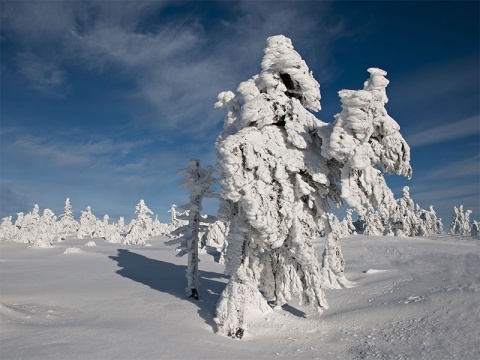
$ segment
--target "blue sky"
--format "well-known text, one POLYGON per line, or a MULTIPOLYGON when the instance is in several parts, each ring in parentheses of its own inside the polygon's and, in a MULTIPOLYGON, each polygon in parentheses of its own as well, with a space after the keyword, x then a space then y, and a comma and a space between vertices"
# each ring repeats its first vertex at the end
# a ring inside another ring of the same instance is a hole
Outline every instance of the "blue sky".
MULTIPOLYGON (((160 1, 1 1, 1 100, 0 217, 30 211, 35 203, 61 214, 66 196, 70 198, 76 215, 88 205, 99 218, 106 213, 115 221, 120 215, 130 219, 140 198, 165 222, 170 218, 167 211, 172 203, 179 205, 188 202, 188 193, 176 186, 182 179, 174 174, 178 169, 186 167, 190 158, 197 157, 206 165, 215 163, 215 139, 221 129, 225 112, 212 108, 218 92, 235 89, 239 83, 258 73, 267 36, 280 34, 289 37, 321 86, 322 110, 315 115, 328 123, 341 110, 337 92, 342 89, 360 89, 368 76, 367 67, 379 67, 387 71, 389 81, 387 111, 400 124, 402 134, 411 146, 413 179, 386 176, 397 198, 403 186, 408 185, 413 199, 424 208, 432 205, 448 226, 454 205, 462 205, 473 210, 473 218, 478 219, 480 211, 479 104, 479 1, 346 2, 304 1, 160 1)), ((215 213, 215 202, 208 201, 205 212, 215 213)))

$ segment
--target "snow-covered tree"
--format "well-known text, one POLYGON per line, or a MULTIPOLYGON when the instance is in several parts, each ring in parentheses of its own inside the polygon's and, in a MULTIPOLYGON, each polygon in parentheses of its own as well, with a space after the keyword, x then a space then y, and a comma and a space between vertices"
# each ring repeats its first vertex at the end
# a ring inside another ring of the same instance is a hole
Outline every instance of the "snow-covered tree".
POLYGON ((480 240, 480 223, 478 221, 474 220, 472 223, 471 228, 471 235, 472 237, 477 239, 478 237, 480 240))
POLYGON ((92 212, 90 206, 87 206, 86 210, 81 212, 81 215, 79 225, 77 232, 77 238, 79 239, 83 239, 84 237, 88 237, 92 238, 95 232, 96 228, 96 224, 97 220, 95 216, 92 212))
POLYGON ((365 226, 363 234, 366 235, 374 236, 383 235, 385 228, 380 213, 372 208, 370 208, 365 215, 365 226))
POLYGON ((65 236, 76 233, 78 229, 79 225, 77 221, 74 218, 74 217, 69 197, 65 201, 64 212, 58 217, 60 218, 59 225, 60 231, 64 233, 65 236))
POLYGON ((195 299, 199 299, 198 264, 199 261, 198 256, 199 242, 202 230, 204 233, 206 226, 201 224, 209 219, 201 217, 202 204, 203 198, 217 198, 214 187, 215 181, 212 166, 204 170, 200 165, 200 160, 196 159, 190 159, 188 168, 182 169, 177 172, 177 175, 185 175, 184 179, 178 186, 190 190, 189 203, 181 207, 188 212, 188 223, 182 227, 176 230, 181 236, 165 243, 169 245, 180 244, 177 248, 177 256, 182 256, 188 253, 188 260, 186 274, 188 284, 186 290, 188 297, 195 299))
POLYGON ((411 199, 408 186, 403 187, 403 194, 401 198, 397 200, 395 208, 393 210, 392 220, 393 226, 392 226, 394 234, 397 236, 416 236, 417 228, 419 224, 419 220, 415 211, 415 205, 413 200, 411 199))
POLYGON ((42 216, 40 218, 37 229, 37 233, 35 241, 33 242, 35 246, 47 248, 52 246, 57 235, 58 230, 57 225, 57 219, 53 212, 49 209, 44 209, 42 216))
POLYGON ((109 218, 108 214, 105 214, 103 218, 103 220, 97 219, 96 222, 95 231, 93 235, 95 237, 105 238, 106 237, 107 229, 109 225, 109 218))
POLYGON ((35 204, 31 212, 23 216, 21 221, 21 225, 18 232, 18 242, 30 243, 34 243, 37 237, 38 233, 38 228, 40 221, 40 217, 39 208, 38 204, 35 204))
POLYGON ((202 237, 201 242, 201 247, 213 248, 222 255, 219 260, 222 264, 225 247, 225 240, 228 233, 228 224, 225 224, 222 220, 217 219, 217 220, 210 224, 202 237))
POLYGON ((450 233, 455 236, 470 236, 471 232, 470 215, 473 212, 470 210, 463 211, 465 210, 462 204, 457 208, 455 205, 450 228, 450 233))
POLYGON ((218 303, 216 321, 219 332, 234 338, 242 338, 244 330, 246 313, 252 308, 268 310, 267 300, 275 301, 278 307, 297 296, 305 303, 311 304, 320 311, 327 307, 324 289, 344 285, 344 262, 338 242, 339 233, 333 230, 330 222, 328 198, 340 206, 342 197, 361 215, 370 205, 393 204, 394 198, 377 166, 385 171, 410 176, 409 149, 399 132, 399 126, 386 112, 384 105, 387 101, 384 89, 388 83, 381 69, 369 69, 371 77, 365 84, 364 91, 340 91, 343 110, 330 125, 317 120, 311 112, 320 109, 319 85, 298 53, 294 50, 290 40, 282 35, 268 38, 260 74, 239 85, 236 93, 224 92, 219 95, 216 106, 228 109, 223 129, 217 140, 218 158, 217 163, 221 176, 221 220, 231 223, 227 239, 226 269, 230 279, 218 303), (321 268, 312 240, 318 231, 319 221, 323 221, 327 239, 321 268))
POLYGON ((0 241, 16 241, 17 231, 18 230, 16 226, 12 223, 12 216, 9 216, 2 219, 0 225, 0 241))
POLYGON ((428 210, 422 209, 418 206, 417 212, 417 216, 419 220, 419 224, 416 235, 419 236, 430 236, 436 234, 442 233, 443 229, 443 225, 441 225, 441 219, 437 219, 436 213, 432 205, 431 205, 428 210))
POLYGON ((340 232, 341 236, 347 236, 356 233, 356 229, 352 219, 353 210, 351 209, 346 209, 346 214, 343 220, 341 221, 340 226, 340 232))
POLYGON ((135 213, 138 215, 132 221, 129 231, 125 237, 124 244, 145 244, 147 239, 152 235, 152 228, 153 222, 150 216, 154 213, 148 208, 143 199, 136 205, 135 213))

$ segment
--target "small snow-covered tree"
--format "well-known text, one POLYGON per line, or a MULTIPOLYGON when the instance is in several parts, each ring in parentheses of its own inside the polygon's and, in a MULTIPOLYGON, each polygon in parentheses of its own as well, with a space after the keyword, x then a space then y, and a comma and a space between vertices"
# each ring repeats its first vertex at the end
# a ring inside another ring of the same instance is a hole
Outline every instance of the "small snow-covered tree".
POLYGON ((17 230, 18 230, 16 226, 12 223, 12 216, 9 216, 2 219, 0 225, 0 241, 16 241, 17 230))
POLYGON ((354 210, 350 209, 346 209, 346 214, 344 218, 341 222, 340 225, 341 232, 341 236, 347 236, 356 233, 356 229, 354 225, 352 215, 354 210))
POLYGON ((60 231, 64 233, 65 236, 76 233, 78 229, 79 225, 79 224, 74 218, 74 217, 69 197, 65 201, 64 212, 58 217, 60 218, 59 225, 60 231))
POLYGON ((95 231, 93 235, 95 237, 105 238, 106 237, 107 229, 109 225, 109 218, 108 214, 105 214, 103 218, 103 220, 97 219, 96 222, 95 231))
POLYGON ((376 211, 372 208, 370 208, 365 215, 365 228, 363 234, 366 235, 374 236, 383 235, 385 229, 383 224, 382 219, 378 211, 376 211))
POLYGON ((230 278, 217 306, 216 322, 219 332, 234 338, 243 337, 246 313, 252 308, 268 310, 267 300, 275 301, 278 307, 298 296, 305 303, 311 304, 320 311, 326 308, 325 288, 345 285, 343 257, 338 240, 339 232, 332 229, 328 199, 340 206, 342 196, 358 213, 363 214, 369 206, 393 205, 394 198, 377 166, 385 171, 410 176, 409 149, 399 132, 399 126, 386 112, 384 105, 387 101, 385 72, 379 69, 369 69, 371 76, 361 91, 340 91, 343 110, 330 125, 317 120, 311 112, 320 110, 319 85, 300 56, 293 48, 290 39, 280 35, 268 38, 260 74, 239 85, 237 93, 225 92, 219 94, 216 106, 228 109, 224 129, 217 139, 217 163, 221 176, 221 204, 219 214, 221 219, 230 223, 227 241, 226 270, 230 278), (312 238, 318 233, 319 222, 323 222, 327 239, 321 267, 318 261, 312 238))
POLYGON ((214 248, 220 255, 219 262, 222 263, 224 254, 226 237, 228 233, 228 224, 226 224, 221 220, 217 219, 212 223, 210 223, 201 240, 201 247, 214 248))
POLYGON ((181 236, 165 243, 168 245, 179 244, 177 248, 177 256, 182 256, 188 253, 188 260, 186 274, 188 284, 186 290, 188 297, 199 300, 199 287, 198 276, 199 278, 198 264, 199 260, 198 255, 200 233, 205 231, 206 226, 201 223, 209 220, 207 218, 202 218, 201 214, 203 198, 216 198, 214 186, 215 180, 212 166, 204 170, 200 165, 200 160, 196 159, 190 159, 188 168, 182 169, 177 172, 177 175, 185 175, 184 179, 178 186, 190 190, 189 203, 181 207, 188 212, 188 223, 176 230, 181 236))
POLYGON ((92 212, 90 206, 87 206, 86 210, 81 212, 81 215, 79 225, 77 232, 77 237, 78 239, 82 239, 86 237, 88 237, 92 238, 95 232, 97 220, 95 216, 92 212))
POLYGON ((480 222, 479 222, 475 220, 472 222, 471 229, 471 234, 472 238, 476 238, 474 239, 480 238, 480 222))
POLYGON ((38 233, 38 228, 40 221, 40 217, 39 208, 38 204, 35 204, 33 210, 22 217, 21 223, 21 227, 19 228, 18 235, 18 241, 26 243, 34 243, 37 237, 38 233))
POLYGON ((403 194, 401 198, 397 200, 395 208, 393 210, 392 221, 394 234, 397 236, 415 236, 416 234, 419 223, 419 220, 415 211, 415 205, 413 200, 411 199, 408 186, 403 187, 403 194))
POLYGON ((470 236, 471 232, 470 215, 473 212, 470 210, 463 211, 465 210, 462 204, 457 208, 455 205, 454 209, 450 230, 451 235, 458 236, 470 236))
POLYGON ((58 230, 56 223, 57 219, 53 212, 49 209, 44 209, 43 214, 40 218, 38 225, 36 238, 34 242, 34 245, 39 247, 48 248, 52 246, 56 237, 58 230))
POLYGON ((129 231, 125 237, 124 244, 146 244, 146 240, 152 235, 152 228, 153 222, 150 216, 154 213, 148 208, 143 199, 136 205, 135 213, 138 215, 132 221, 129 231))
POLYGON ((156 215, 155 219, 153 222, 152 226, 152 230, 153 236, 162 235, 166 235, 170 233, 169 228, 169 224, 161 223, 158 219, 158 215, 156 215))
POLYGON ((443 232, 443 226, 441 226, 441 219, 437 219, 436 213, 432 205, 430 205, 429 210, 421 209, 418 205, 417 215, 420 224, 419 224, 416 236, 429 236, 443 232))

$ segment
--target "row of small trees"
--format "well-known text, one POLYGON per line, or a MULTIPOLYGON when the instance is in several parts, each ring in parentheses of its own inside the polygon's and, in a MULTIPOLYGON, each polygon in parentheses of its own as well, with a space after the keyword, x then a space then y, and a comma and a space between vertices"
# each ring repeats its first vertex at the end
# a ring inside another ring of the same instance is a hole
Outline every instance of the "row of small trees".
POLYGON ((64 212, 58 217, 49 209, 44 209, 43 214, 40 214, 39 205, 35 204, 33 210, 26 214, 21 212, 17 214, 17 218, 14 223, 11 216, 2 219, 0 226, 0 240, 28 243, 41 247, 51 247, 55 242, 64 240, 68 236, 73 236, 80 239, 87 238, 102 238, 111 243, 136 244, 145 244, 149 237, 160 235, 169 235, 176 229, 187 222, 177 218, 183 214, 177 212, 174 204, 170 210, 172 220, 170 224, 161 223, 158 218, 152 219, 153 212, 148 208, 143 199, 135 207, 136 216, 129 224, 125 224, 124 217, 120 217, 118 222, 109 223, 109 215, 104 215, 103 219, 99 219, 93 214, 90 205, 82 212, 79 221, 75 220, 69 198, 65 201, 64 212))
POLYGON ((357 220, 353 222, 352 215, 352 210, 349 209, 345 217, 340 224, 340 231, 342 235, 356 234, 373 235, 402 236, 429 236, 443 233, 443 228, 442 219, 437 217, 436 213, 432 205, 428 210, 422 209, 417 203, 416 205, 410 196, 408 185, 403 188, 402 197, 395 201, 394 205, 389 208, 381 205, 378 209, 371 208, 364 214, 359 216, 357 220))

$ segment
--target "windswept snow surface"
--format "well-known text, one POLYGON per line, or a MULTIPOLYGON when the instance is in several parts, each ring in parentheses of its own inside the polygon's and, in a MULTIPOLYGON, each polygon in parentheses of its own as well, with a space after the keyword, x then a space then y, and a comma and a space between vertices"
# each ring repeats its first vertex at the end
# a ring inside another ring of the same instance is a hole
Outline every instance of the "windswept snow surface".
MULTIPOLYGON (((86 246, 85 240, 68 239, 49 249, 30 247, 26 244, 5 242, 0 243, 1 290, 0 295, 0 359, 209 359, 399 359, 480 359, 480 242, 457 240, 446 236, 438 239, 354 236, 341 240, 347 266, 346 275, 355 285, 348 289, 327 291, 330 308, 320 315, 293 303, 267 313, 258 313, 248 320, 249 327, 243 340, 235 340, 213 333, 215 305, 226 283, 222 265, 215 263, 209 255, 201 254, 200 301, 186 299, 185 259, 177 258, 174 251, 162 243, 167 239, 159 237, 148 240, 152 246, 110 244, 96 238, 94 247, 86 246)), ((323 239, 318 239, 317 253, 322 254, 323 239)))

